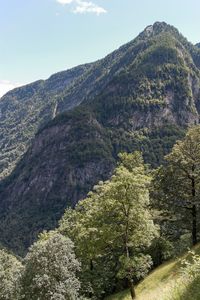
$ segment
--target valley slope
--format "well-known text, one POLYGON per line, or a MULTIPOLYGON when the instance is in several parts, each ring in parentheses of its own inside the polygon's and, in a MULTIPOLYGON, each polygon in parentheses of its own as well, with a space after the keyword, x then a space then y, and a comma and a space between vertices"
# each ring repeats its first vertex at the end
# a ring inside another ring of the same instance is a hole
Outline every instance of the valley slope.
POLYGON ((144 154, 145 161, 156 167, 162 162, 163 156, 169 152, 175 141, 183 136, 186 128, 190 125, 199 123, 200 103, 200 50, 187 41, 175 28, 164 23, 157 22, 152 26, 148 26, 137 38, 105 58, 95 63, 83 66, 55 75, 45 82, 34 83, 36 92, 28 96, 27 90, 30 86, 15 90, 9 93, 1 99, 0 104, 6 106, 2 114, 4 122, 2 139, 5 143, 5 147, 1 149, 1 155, 5 155, 6 160, 10 161, 11 167, 17 162, 16 166, 10 175, 1 182, 0 189, 0 239, 3 244, 19 253, 23 253, 36 237, 41 230, 55 227, 66 206, 73 206, 81 199, 85 197, 87 193, 97 181, 107 179, 111 174, 117 160, 117 154, 121 151, 128 151, 141 150, 144 154), (14 129, 17 121, 20 128, 17 137, 14 129), (30 114, 33 118, 31 130, 29 130, 30 120, 30 114), (28 131, 27 137, 23 138, 23 134, 26 127, 28 131), (18 111, 11 106, 15 104, 17 98, 18 111), (28 114, 27 123, 24 118, 19 118, 28 114), (30 100, 32 110, 27 109, 30 100), (28 145, 30 146, 25 154, 21 157, 28 145), (36 102, 40 106, 35 112, 36 102), (11 148, 6 148, 9 140, 11 148), (22 107, 28 111, 23 113, 22 107), (43 86, 48 86, 47 92, 43 86), (71 78, 67 81, 67 75, 71 78))

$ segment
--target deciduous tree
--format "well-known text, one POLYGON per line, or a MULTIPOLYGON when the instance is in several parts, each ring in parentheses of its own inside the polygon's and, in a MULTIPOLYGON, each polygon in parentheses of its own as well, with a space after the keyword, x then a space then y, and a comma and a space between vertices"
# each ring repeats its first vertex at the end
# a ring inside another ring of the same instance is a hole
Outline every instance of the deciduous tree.
POLYGON ((166 164, 159 169, 155 177, 154 184, 154 196, 158 201, 161 207, 169 212, 171 217, 176 220, 182 229, 189 229, 191 233, 193 246, 197 243, 198 235, 198 217, 200 205, 200 126, 194 126, 193 128, 189 129, 185 137, 182 141, 178 141, 173 148, 171 153, 166 156, 166 164))
POLYGON ((4 250, 0 250, 0 300, 14 300, 18 299, 19 285, 19 281, 21 274, 23 268, 21 262, 17 260, 14 256, 8 253, 4 250))
POLYGON ((93 191, 88 194, 88 198, 80 202, 73 213, 71 210, 67 211, 61 222, 60 230, 71 237, 75 242, 78 256, 82 257, 83 264, 87 263, 91 271, 98 261, 99 257, 115 257, 117 265, 115 268, 114 278, 118 277, 125 279, 129 282, 132 298, 135 298, 134 279, 143 277, 147 272, 151 266, 151 258, 145 254, 145 248, 148 247, 155 236, 157 230, 153 222, 149 207, 149 193, 148 189, 151 179, 144 165, 140 152, 136 152, 133 154, 120 154, 121 162, 116 169, 111 179, 105 182, 102 182, 95 186, 93 191))
POLYGON ((80 286, 79 280, 77 278, 77 272, 80 268, 80 264, 75 257, 74 250, 74 246, 71 240, 55 232, 51 232, 42 234, 37 242, 33 244, 24 260, 25 267, 21 281, 21 299, 30 300, 73 300, 80 299, 78 293, 80 286))

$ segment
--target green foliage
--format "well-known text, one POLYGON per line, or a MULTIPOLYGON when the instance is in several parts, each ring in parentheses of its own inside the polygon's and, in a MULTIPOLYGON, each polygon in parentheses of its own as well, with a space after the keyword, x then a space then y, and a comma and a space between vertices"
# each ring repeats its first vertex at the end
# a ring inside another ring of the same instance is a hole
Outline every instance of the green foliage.
POLYGON ((120 264, 120 268, 118 274, 117 273, 118 278, 124 279, 125 278, 129 280, 132 280, 134 276, 134 278, 136 282, 141 279, 145 278, 152 266, 152 259, 150 255, 138 254, 140 255, 134 256, 132 258, 125 256, 121 256, 119 260, 120 264))
POLYGON ((186 258, 181 261, 182 265, 182 266, 180 270, 180 276, 181 276, 174 284, 173 288, 172 288, 170 296, 166 297, 165 300, 189 300, 187 299, 197 300, 199 299, 199 295, 200 273, 200 256, 193 251, 189 251, 189 257, 186 258))
POLYGON ((67 238, 55 232, 51 232, 42 234, 37 242, 33 244, 24 260, 24 269, 21 280, 21 286, 20 299, 31 300, 39 300, 37 299, 46 300, 72 300, 79 299, 78 292, 80 288, 79 280, 77 279, 76 275, 80 268, 80 264, 75 257, 73 243, 67 238))
MULTIPOLYGON (((90 295, 96 296, 99 299, 111 289, 116 286, 117 272, 121 277, 124 273, 123 279, 129 280, 136 279, 147 273, 151 265, 150 258, 143 253, 145 248, 148 248, 156 234, 157 229, 153 223, 151 214, 148 208, 149 203, 148 188, 150 181, 150 176, 144 166, 140 153, 136 152, 133 154, 120 154, 121 162, 116 169, 112 178, 108 181, 99 183, 99 185, 95 186, 93 191, 89 193, 87 198, 79 203, 74 211, 67 210, 60 224, 60 231, 70 237, 74 242, 77 255, 81 260, 84 276, 90 280, 92 290, 90 295), (129 271, 129 276, 126 270, 127 263, 136 266, 129 271), (113 265, 113 269, 100 269, 105 262, 111 267, 113 265), (98 281, 93 279, 95 275, 101 279, 101 285, 98 281), (111 281, 108 287, 107 282, 108 276, 111 281)), ((87 288, 90 282, 86 282, 87 288)))
POLYGON ((172 222, 176 222, 181 230, 177 230, 176 234, 178 237, 181 233, 185 233, 184 230, 189 230, 191 234, 193 244, 197 244, 197 234, 199 226, 198 218, 199 214, 199 203, 200 181, 200 126, 195 126, 188 131, 183 141, 178 141, 171 152, 166 158, 166 165, 161 167, 158 171, 155 177, 154 197, 156 197, 162 208, 168 210, 172 222))
POLYGON ((19 283, 21 275, 23 269, 22 265, 13 255, 9 254, 4 250, 0 250, 0 300, 14 300, 18 299, 20 283, 19 283))
MULTIPOLYGON (((161 265, 164 262, 168 260, 173 257, 174 257, 175 253, 175 251, 173 243, 168 240, 164 237, 160 237, 162 236, 159 237, 155 239, 154 240, 150 248, 149 247, 149 252, 152 258, 154 267, 157 266, 161 265)), ((180 248, 179 251, 180 253, 180 248)))
POLYGON ((190 259, 191 260, 184 259, 182 262, 182 266, 183 264, 182 271, 181 269, 183 275, 189 279, 195 279, 200 276, 200 256, 193 251, 190 251, 191 256, 190 259))
POLYGON ((137 151, 141 151, 143 154, 145 162, 150 164, 153 168, 157 167, 164 162, 164 156, 169 153, 175 142, 179 139, 183 138, 184 134, 184 129, 177 126, 167 124, 159 128, 148 129, 146 128, 139 130, 135 131, 134 133, 121 128, 119 130, 115 129, 112 129, 112 132, 110 132, 114 153, 114 157, 117 157, 118 153, 124 151, 128 152, 137 151))

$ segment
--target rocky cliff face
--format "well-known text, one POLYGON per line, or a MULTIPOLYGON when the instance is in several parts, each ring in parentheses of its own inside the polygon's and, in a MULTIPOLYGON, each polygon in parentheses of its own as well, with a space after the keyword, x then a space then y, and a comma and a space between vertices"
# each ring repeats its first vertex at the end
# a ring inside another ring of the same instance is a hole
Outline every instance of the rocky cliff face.
POLYGON ((33 142, 31 147, 27 152, 23 158, 18 164, 16 169, 5 183, 1 196, 0 215, 7 215, 3 222, 3 227, 1 231, 3 242, 9 247, 17 248, 19 252, 29 245, 30 241, 36 238, 38 233, 47 226, 51 228, 55 227, 57 221, 61 216, 67 206, 74 206, 78 199, 83 198, 92 186, 96 184, 97 180, 106 179, 111 173, 114 163, 111 154, 111 146, 102 127, 90 114, 81 112, 75 123, 73 119, 67 118, 65 122, 46 129, 39 134, 33 142), (21 219, 16 219, 16 215, 22 215, 21 219), (16 240, 16 235, 21 238, 16 240), (111 157, 109 161, 108 156, 111 157))
POLYGON ((130 65, 137 55, 142 49, 147 47, 144 42, 136 39, 118 49, 103 59, 93 63, 84 65, 52 75, 47 81, 40 81, 15 89, 8 93, 0 99, 0 119, 1 133, 0 137, 2 141, 0 145, 0 178, 3 178, 9 174, 26 150, 39 128, 59 114, 74 108, 88 98, 93 99, 103 91, 108 83, 112 80, 114 76, 130 65))
MULTIPOLYGON (((70 93, 63 96, 61 101, 56 102, 56 107, 53 120, 43 125, 32 142, 31 146, 19 162, 13 173, 1 183, 0 192, 0 238, 2 243, 20 253, 24 251, 42 229, 54 227, 67 205, 73 206, 100 180, 104 180, 110 176, 117 159, 117 154, 121 151, 130 151, 139 150, 143 151, 145 160, 153 166, 159 165, 164 155, 169 152, 177 138, 181 138, 186 127, 199 122, 200 102, 200 73, 198 64, 199 50, 180 35, 176 29, 164 23, 157 23, 148 27, 133 41, 94 65, 87 66, 88 70, 77 79, 78 85, 74 84, 69 88, 70 93), (69 99, 77 107, 65 113, 59 113, 70 108, 69 99), (78 98, 82 87, 82 97, 78 98)), ((54 83, 49 84, 48 91, 54 83)))
MULTIPOLYGON (((0 136, 1 140, 0 147, 0 179, 8 175, 27 148, 31 140, 39 128, 56 116, 57 112, 58 100, 62 99, 62 95, 67 92, 70 87, 90 68, 89 63, 88 65, 80 66, 68 71, 61 72, 54 75, 45 81, 41 80, 25 86, 12 90, 0 99, 0 122, 1 132, 0 136)), ((67 100, 70 107, 76 106, 74 102, 73 101, 67 100)))

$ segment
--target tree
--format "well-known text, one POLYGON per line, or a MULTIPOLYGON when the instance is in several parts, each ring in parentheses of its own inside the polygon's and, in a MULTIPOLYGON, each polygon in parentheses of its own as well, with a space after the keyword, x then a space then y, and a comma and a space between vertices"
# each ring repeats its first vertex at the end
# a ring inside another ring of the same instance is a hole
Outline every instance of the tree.
POLYGON ((43 233, 38 241, 32 245, 24 261, 25 268, 21 280, 21 299, 32 300, 71 300, 80 299, 78 295, 80 284, 76 276, 77 271, 80 269, 80 265, 75 256, 73 243, 67 238, 55 232, 48 233, 43 233))
POLYGON ((166 164, 160 168, 156 174, 154 181, 154 190, 155 188, 154 196, 159 202, 163 209, 167 209, 170 213, 172 219, 174 216, 181 226, 182 229, 189 228, 192 238, 192 243, 194 246, 197 242, 197 233, 198 217, 200 201, 200 130, 200 126, 195 126, 189 129, 185 137, 182 141, 178 141, 173 148, 171 153, 166 156, 166 164))
POLYGON ((19 285, 19 281, 21 274, 23 268, 21 263, 12 255, 8 253, 4 250, 0 250, 0 300, 14 300, 18 299, 19 285))
POLYGON ((82 257, 83 264, 90 266, 90 272, 94 269, 100 257, 115 257, 117 263, 115 276, 128 281, 130 288, 132 299, 135 298, 134 280, 143 277, 147 272, 151 266, 151 257, 145 254, 145 248, 149 246, 151 242, 157 233, 157 229, 154 224, 149 209, 149 195, 148 188, 151 179, 144 165, 140 152, 136 152, 133 154, 120 154, 121 162, 116 169, 111 179, 105 182, 101 182, 89 193, 87 198, 79 203, 72 214, 68 209, 60 224, 60 228, 61 232, 68 235, 74 240, 78 257, 82 257))

